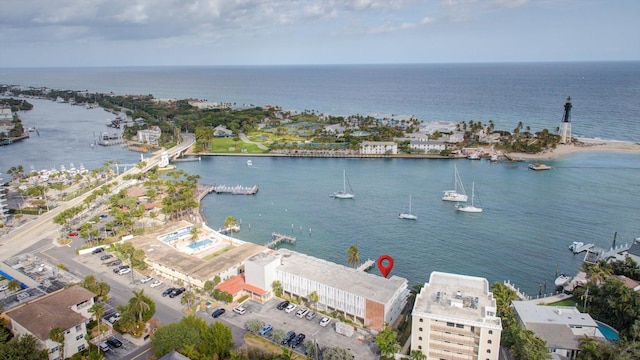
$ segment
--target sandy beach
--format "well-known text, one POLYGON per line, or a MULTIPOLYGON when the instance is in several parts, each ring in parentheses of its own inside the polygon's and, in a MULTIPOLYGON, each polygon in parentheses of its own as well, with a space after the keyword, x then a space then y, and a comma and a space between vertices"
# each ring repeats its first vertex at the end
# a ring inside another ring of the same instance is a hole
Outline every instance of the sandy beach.
POLYGON ((515 160, 548 160, 579 152, 598 152, 605 151, 625 153, 635 153, 640 154, 640 144, 636 143, 593 139, 580 138, 572 144, 564 145, 560 144, 554 149, 550 149, 540 153, 535 154, 519 153, 509 153, 508 156, 515 160))

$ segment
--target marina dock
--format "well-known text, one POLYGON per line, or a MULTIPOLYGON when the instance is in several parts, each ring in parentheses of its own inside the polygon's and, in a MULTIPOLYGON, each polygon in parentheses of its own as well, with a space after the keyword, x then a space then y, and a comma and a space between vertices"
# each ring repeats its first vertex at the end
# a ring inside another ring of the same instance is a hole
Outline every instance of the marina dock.
POLYGON ((584 259, 584 263, 596 263, 600 260, 607 260, 611 258, 615 259, 620 260, 618 255, 623 252, 628 251, 632 244, 625 244, 614 247, 608 250, 600 248, 594 247, 588 249, 584 259))
POLYGON ((366 271, 373 267, 375 263, 374 260, 369 259, 357 268, 358 271, 366 271))
POLYGON ((295 237, 285 235, 277 233, 273 232, 275 233, 272 233, 272 240, 265 245, 265 246, 270 248, 282 242, 287 242, 295 245, 296 241, 295 237))
POLYGON ((252 187, 244 187, 240 185, 235 186, 219 185, 214 185, 212 191, 218 194, 226 193, 236 195, 253 195, 257 193, 259 188, 256 184, 252 187))

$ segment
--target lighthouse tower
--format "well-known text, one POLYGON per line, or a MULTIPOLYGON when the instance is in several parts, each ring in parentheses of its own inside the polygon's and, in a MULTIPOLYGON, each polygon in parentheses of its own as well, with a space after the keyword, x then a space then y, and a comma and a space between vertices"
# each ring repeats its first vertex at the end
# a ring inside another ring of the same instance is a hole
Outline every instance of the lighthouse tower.
POLYGON ((568 97, 564 106, 564 113, 560 130, 560 142, 563 144, 571 144, 571 110, 572 106, 571 101, 571 97, 568 97))

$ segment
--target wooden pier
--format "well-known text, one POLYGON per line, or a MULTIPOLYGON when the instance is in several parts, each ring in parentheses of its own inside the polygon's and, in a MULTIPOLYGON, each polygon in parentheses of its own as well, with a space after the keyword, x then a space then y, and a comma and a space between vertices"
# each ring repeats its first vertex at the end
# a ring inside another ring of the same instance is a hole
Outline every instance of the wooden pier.
POLYGON ((272 240, 265 245, 265 246, 270 248, 282 242, 287 242, 293 244, 297 243, 296 242, 296 238, 294 237, 281 234, 277 233, 273 232, 275 233, 272 233, 272 240))
POLYGON ((240 185, 235 186, 219 185, 214 185, 213 189, 212 191, 219 194, 226 193, 236 195, 253 195, 257 193, 259 188, 256 184, 252 187, 244 187, 240 185))
POLYGON ((374 260, 369 259, 357 268, 357 271, 366 271, 373 267, 375 263, 374 260))
POLYGON ((213 185, 199 184, 197 186, 198 195, 197 193, 197 202, 201 202, 204 197, 212 192, 213 192, 214 187, 213 185))

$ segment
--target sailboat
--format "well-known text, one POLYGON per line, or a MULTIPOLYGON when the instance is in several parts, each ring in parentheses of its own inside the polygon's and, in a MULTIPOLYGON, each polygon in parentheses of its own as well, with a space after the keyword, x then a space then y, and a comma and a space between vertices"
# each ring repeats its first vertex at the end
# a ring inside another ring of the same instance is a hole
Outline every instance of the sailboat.
POLYGON ((474 191, 475 187, 475 183, 472 183, 472 188, 471 205, 459 204, 456 205, 456 209, 459 211, 463 212, 476 213, 481 213, 484 209, 477 207, 474 206, 474 199, 475 195, 474 191))
POLYGON ((457 168, 454 164, 454 190, 448 190, 444 191, 444 194, 442 199, 443 201, 466 202, 468 198, 466 194, 461 180, 457 170, 457 168), (457 190, 460 189, 460 192, 457 190))
POLYGON ((409 212, 407 213, 400 213, 399 216, 400 219, 416 220, 417 218, 417 216, 412 214, 411 209, 411 196, 410 194, 409 203, 409 212))
MULTIPOLYGON (((352 199, 356 196, 351 192, 347 192, 346 189, 347 182, 346 177, 346 170, 343 170, 343 189, 344 190, 335 192, 331 195, 335 198, 344 199, 352 199)), ((352 192, 351 188, 350 189, 352 192)))

